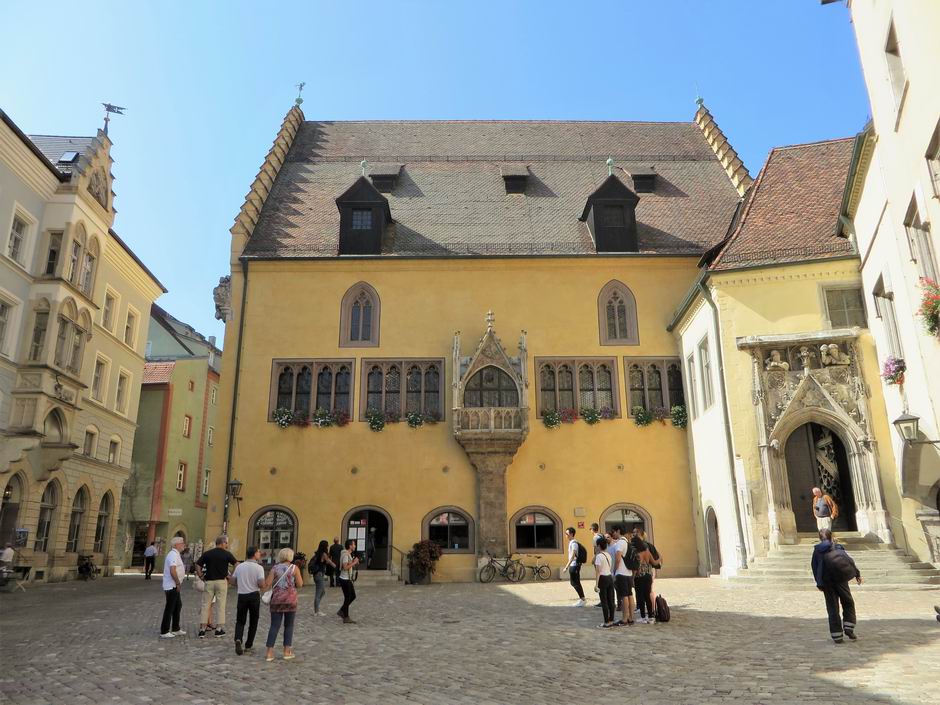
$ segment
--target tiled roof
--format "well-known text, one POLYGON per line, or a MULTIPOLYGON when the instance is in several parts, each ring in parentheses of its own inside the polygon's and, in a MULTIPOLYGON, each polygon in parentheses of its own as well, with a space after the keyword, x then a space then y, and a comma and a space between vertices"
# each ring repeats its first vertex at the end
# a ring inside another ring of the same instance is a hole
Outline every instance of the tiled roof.
POLYGON ((853 155, 854 137, 815 143, 774 148, 747 197, 739 224, 711 264, 713 271, 780 263, 808 261, 852 254, 853 249, 849 240, 839 237, 836 233, 845 184, 853 155))
POLYGON ((176 362, 146 362, 143 375, 143 384, 161 384, 169 382, 176 362))
POLYGON ((386 195, 395 222, 384 235, 384 254, 404 256, 587 254, 595 252, 586 224, 578 221, 588 197, 608 176, 605 160, 612 155, 616 174, 630 185, 629 172, 656 167, 656 193, 642 194, 637 211, 639 251, 651 253, 699 254, 722 239, 740 197, 696 123, 517 121, 439 121, 313 122, 302 123, 243 254, 253 258, 330 257, 338 255, 339 215, 335 201, 360 175, 360 160, 378 164, 403 164, 396 189, 386 195), (511 166, 530 172, 525 195, 507 195, 501 173, 511 166))
POLYGON ((59 163, 59 160, 65 152, 77 152, 80 156, 94 141, 95 137, 89 137, 34 135, 30 135, 29 138, 55 167, 64 174, 70 174, 75 164, 71 163, 59 163))

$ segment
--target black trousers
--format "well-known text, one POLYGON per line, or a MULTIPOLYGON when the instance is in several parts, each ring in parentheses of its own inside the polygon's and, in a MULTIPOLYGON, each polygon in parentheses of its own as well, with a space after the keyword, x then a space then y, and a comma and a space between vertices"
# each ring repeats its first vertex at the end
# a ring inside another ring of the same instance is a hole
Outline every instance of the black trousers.
POLYGON ((578 564, 574 566, 569 566, 568 571, 569 571, 570 583, 575 590, 581 600, 585 599, 584 592, 581 583, 581 565, 578 564))
POLYGON ((329 586, 334 588, 336 579, 334 568, 331 566, 327 565, 325 569, 326 574, 329 579, 329 586))
POLYGON ((598 580, 600 600, 603 612, 604 622, 609 623, 613 622, 615 614, 615 596, 614 581, 612 576, 601 575, 598 580))
POLYGON ((161 625, 161 634, 180 630, 180 621, 182 605, 180 590, 177 588, 164 591, 166 600, 161 625))
POLYGON ((846 631, 854 631, 856 624, 856 614, 855 605, 848 582, 843 582, 829 585, 824 588, 824 593, 829 623, 830 635, 835 640, 843 638, 843 626, 846 631), (842 612, 840 617, 840 602, 842 612))
POLYGON ((636 592, 636 598, 640 612, 641 617, 645 618, 648 617, 652 618, 655 616, 651 596, 652 593, 653 575, 634 576, 634 585, 636 592))
POLYGON ((244 594, 238 594, 237 598, 236 619, 236 624, 234 637, 235 641, 242 641, 246 618, 248 618, 248 627, 247 636, 244 642, 245 648, 251 648, 256 633, 259 617, 260 607, 261 601, 259 592, 244 594))
POLYGON ((145 556, 145 579, 151 579, 151 575, 154 569, 155 561, 155 556, 145 556))
POLYGON ((344 597, 344 601, 340 609, 340 614, 344 617, 349 617, 349 608, 351 604, 356 598, 356 592, 353 582, 350 580, 340 578, 339 581, 344 597))

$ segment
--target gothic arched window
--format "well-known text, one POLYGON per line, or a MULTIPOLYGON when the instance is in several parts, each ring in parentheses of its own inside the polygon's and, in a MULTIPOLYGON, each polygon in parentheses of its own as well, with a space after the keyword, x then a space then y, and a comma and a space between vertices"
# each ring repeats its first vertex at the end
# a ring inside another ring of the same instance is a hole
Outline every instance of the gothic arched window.
POLYGON ((635 298, 631 290, 621 282, 612 279, 601 291, 598 298, 598 314, 600 341, 602 345, 639 345, 639 340, 637 315, 635 298))
POLYGON ((474 374, 467 382, 464 392, 464 407, 519 407, 519 401, 518 389, 512 378, 503 370, 491 365, 483 368, 474 374))
POLYGON ((377 292, 372 286, 364 282, 359 282, 348 290, 342 300, 340 318, 340 347, 375 347, 379 345, 380 302, 377 292))

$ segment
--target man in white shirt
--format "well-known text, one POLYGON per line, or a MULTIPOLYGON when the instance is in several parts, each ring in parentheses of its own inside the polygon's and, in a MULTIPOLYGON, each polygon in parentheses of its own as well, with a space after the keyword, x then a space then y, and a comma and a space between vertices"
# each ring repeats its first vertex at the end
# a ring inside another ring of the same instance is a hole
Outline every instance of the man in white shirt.
POLYGON ((145 579, 150 581, 155 565, 155 559, 157 551, 154 541, 144 550, 145 570, 145 579))
POLYGON ((15 552, 11 543, 7 543, 1 553, 0 551, 0 567, 8 567, 12 568, 15 556, 15 552))
POLYGON ((635 603, 633 593, 633 583, 632 572, 628 567, 626 561, 631 548, 629 542, 622 536, 622 527, 616 526, 611 529, 612 542, 607 550, 611 555, 614 568, 614 586, 616 591, 618 604, 622 613, 622 617, 617 626, 628 626, 634 623, 633 616, 635 603))
POLYGON ((183 561, 179 552, 184 543, 184 538, 176 536, 170 540, 170 550, 165 557, 162 586, 164 591, 166 601, 162 619, 160 637, 167 638, 182 636, 187 633, 180 628, 180 620, 182 605, 180 589, 185 574, 183 561))
POLYGON ((586 605, 585 597, 581 583, 581 564, 579 560, 579 543, 575 538, 576 529, 569 526, 566 530, 566 535, 568 539, 568 557, 567 570, 569 574, 570 582, 578 595, 579 599, 573 606, 578 607, 582 607, 586 605))
POLYGON ((257 547, 251 546, 246 550, 246 561, 238 564, 228 581, 237 586, 237 605, 235 635, 235 648, 238 655, 251 651, 258 623, 261 602, 260 595, 260 589, 266 580, 264 570, 259 561, 261 553, 257 547), (247 615, 249 623, 247 637, 243 646, 242 637, 247 615))

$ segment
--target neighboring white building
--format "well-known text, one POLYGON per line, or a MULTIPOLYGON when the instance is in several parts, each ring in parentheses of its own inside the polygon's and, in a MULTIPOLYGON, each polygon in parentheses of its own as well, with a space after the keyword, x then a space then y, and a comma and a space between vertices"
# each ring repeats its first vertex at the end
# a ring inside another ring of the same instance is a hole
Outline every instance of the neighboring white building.
POLYGON ((922 277, 937 281, 940 219, 940 2, 935 0, 852 0, 849 5, 872 110, 872 121, 858 137, 852 171, 843 204, 843 234, 855 239, 859 253, 866 309, 882 366, 888 356, 903 358, 907 368, 903 385, 885 385, 884 392, 889 422, 906 415, 919 418, 918 442, 906 443, 899 433, 893 435, 891 449, 895 466, 894 479, 902 496, 903 513, 890 517, 894 535, 902 534, 910 549, 926 560, 940 561, 940 446, 923 441, 940 441, 940 337, 927 333, 918 312, 923 294, 922 277))

